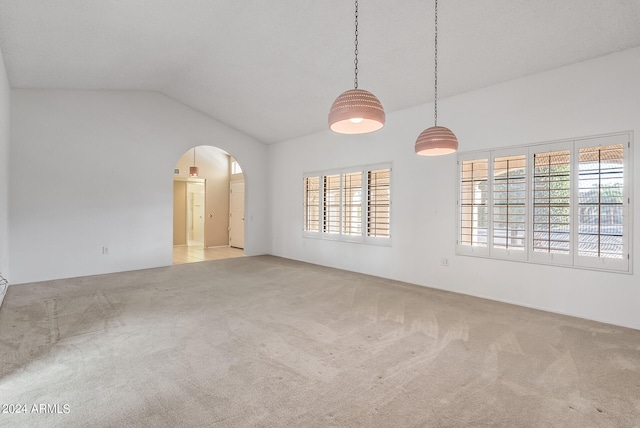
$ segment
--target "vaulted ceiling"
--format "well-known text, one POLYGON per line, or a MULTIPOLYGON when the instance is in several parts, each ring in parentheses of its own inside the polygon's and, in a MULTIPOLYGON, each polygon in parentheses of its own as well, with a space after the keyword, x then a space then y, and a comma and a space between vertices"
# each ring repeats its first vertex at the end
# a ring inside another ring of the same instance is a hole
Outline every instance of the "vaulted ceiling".
MULTIPOLYGON (((268 144, 327 129, 327 113, 336 96, 353 86, 354 2, 345 0, 0 0, 0 46, 12 88, 49 88, 150 90, 162 92, 268 144)), ((578 62, 640 45, 640 0, 439 0, 439 97, 444 97, 578 62)), ((387 113, 433 100, 433 0, 359 0, 359 87, 377 94, 387 113)))

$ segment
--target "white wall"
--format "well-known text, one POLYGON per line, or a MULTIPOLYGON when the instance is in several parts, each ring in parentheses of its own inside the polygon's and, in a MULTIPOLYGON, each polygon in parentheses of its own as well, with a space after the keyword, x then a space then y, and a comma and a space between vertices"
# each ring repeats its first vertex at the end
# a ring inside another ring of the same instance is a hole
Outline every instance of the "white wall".
POLYGON ((247 180, 247 255, 263 254, 269 250, 266 146, 166 96, 152 92, 64 90, 15 90, 11 91, 11 141, 10 162, 12 170, 9 215, 10 229, 11 283, 19 283, 170 265, 172 261, 173 170, 178 160, 186 150, 198 145, 213 145, 233 154, 245 167, 247 180), (109 246, 109 255, 102 255, 102 246, 109 246))
MULTIPOLYGON (((272 232, 272 253, 276 255, 483 297, 640 329, 640 282, 637 274, 629 275, 475 258, 455 255, 456 225, 456 155, 431 158, 415 156, 413 146, 419 132, 433 124, 433 103, 389 114, 385 128, 373 134, 356 136, 337 135, 328 131, 269 146, 272 232), (379 162, 393 161, 392 192, 392 247, 382 247, 302 238, 302 177, 304 172, 379 162), (449 258, 449 267, 441 266, 441 258, 449 258)), ((636 141, 640 136, 640 47, 593 60, 449 98, 439 101, 439 124, 451 128, 458 136, 461 151, 525 144, 620 131, 634 130, 636 141)), ((637 273, 640 269, 640 207, 636 207, 633 262, 637 273)), ((636 170, 640 169, 640 149, 634 155, 636 170)), ((640 185, 634 187, 634 199, 638 200, 640 185)))
MULTIPOLYGON (((10 89, 8 81, 1 51, 0 52, 0 274, 7 278, 9 277, 8 264, 8 238, 9 228, 8 223, 9 191, 9 154, 10 132, 10 89)), ((7 288, 0 286, 0 305, 2 302, 7 288)))

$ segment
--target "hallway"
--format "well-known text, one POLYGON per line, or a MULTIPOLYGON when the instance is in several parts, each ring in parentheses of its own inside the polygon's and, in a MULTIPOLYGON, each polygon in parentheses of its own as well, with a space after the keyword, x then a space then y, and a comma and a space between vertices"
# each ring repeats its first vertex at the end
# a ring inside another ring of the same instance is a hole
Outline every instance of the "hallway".
POLYGON ((205 261, 225 259, 245 256, 244 255, 244 251, 241 249, 225 246, 219 247, 205 248, 194 246, 176 245, 173 250, 173 265, 205 261))

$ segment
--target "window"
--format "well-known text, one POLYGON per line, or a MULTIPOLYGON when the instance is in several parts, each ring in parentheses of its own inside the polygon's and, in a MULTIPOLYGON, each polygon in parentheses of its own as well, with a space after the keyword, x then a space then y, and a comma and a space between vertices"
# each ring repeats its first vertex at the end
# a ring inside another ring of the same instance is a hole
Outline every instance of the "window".
POLYGON ((488 158, 483 159, 463 160, 461 164, 460 215, 459 227, 460 231, 459 242, 467 247, 472 251, 476 248, 487 248, 488 226, 488 158))
POLYGON ((325 176, 323 182, 323 226, 322 231, 331 234, 340 234, 340 223, 341 217, 340 213, 341 201, 341 190, 340 186, 341 176, 338 174, 325 176))
POLYGON ((343 194, 342 215, 343 220, 342 229, 342 233, 346 235, 354 235, 358 236, 362 234, 362 172, 356 172, 354 173, 347 173, 343 175, 343 183, 342 190, 343 194))
POLYGON ((241 174, 242 172, 242 170, 238 162, 234 160, 231 163, 231 174, 241 174))
POLYGON ((311 232, 320 232, 319 197, 319 192, 320 186, 319 177, 306 177, 304 180, 305 191, 304 192, 305 197, 304 204, 304 230, 311 232))
POLYGON ((570 229, 571 225, 571 161, 570 150, 546 150, 533 153, 532 192, 532 257, 541 261, 558 260, 571 253, 570 229))
POLYGON ((630 202, 627 175, 625 150, 629 145, 628 140, 599 140, 597 145, 589 141, 581 142, 575 154, 577 158, 577 210, 578 224, 577 239, 578 243, 577 258, 581 265, 591 267, 614 267, 621 270, 627 267, 630 259, 628 244, 629 235, 628 226, 630 216, 628 212, 630 202))
POLYGON ((388 238, 390 235, 389 227, 390 215, 390 169, 382 169, 378 170, 368 171, 368 194, 367 227, 367 236, 388 238))
POLYGON ((458 225, 457 253, 462 254, 626 272, 631 272, 629 239, 631 235, 630 206, 631 167, 630 163, 631 133, 621 133, 606 136, 473 153, 463 153, 458 156, 459 172, 458 225))
POLYGON ((519 154, 493 158, 492 214, 493 228, 493 248, 502 251, 503 256, 512 256, 521 258, 526 243, 525 230, 526 208, 526 155, 519 154))
POLYGON ((391 189, 391 166, 386 164, 372 166, 348 168, 338 171, 305 174, 303 179, 304 187, 304 221, 303 230, 304 236, 329 239, 390 245, 391 189))

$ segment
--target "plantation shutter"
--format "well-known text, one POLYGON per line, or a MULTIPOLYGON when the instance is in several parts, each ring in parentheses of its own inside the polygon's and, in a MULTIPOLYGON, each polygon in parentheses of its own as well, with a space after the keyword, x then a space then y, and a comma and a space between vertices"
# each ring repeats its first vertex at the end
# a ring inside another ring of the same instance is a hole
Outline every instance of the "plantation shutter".
POLYGON ((492 234, 492 251, 499 255, 511 257, 526 257, 525 251, 526 229, 526 154, 493 157, 493 177, 492 210, 493 229, 492 234), (513 251, 519 253, 514 255, 513 251))
POLYGON ((390 168, 371 170, 367 172, 368 180, 367 215, 367 236, 372 237, 382 237, 386 238, 390 237, 390 168))
POLYGON ((458 244, 462 246, 473 247, 487 247, 488 225, 488 158, 464 160, 460 164, 460 169, 459 232, 458 244))
POLYGON ((535 260, 544 261, 554 260, 560 262, 570 263, 571 245, 571 152, 568 148, 567 150, 555 150, 533 153, 533 157, 532 234, 532 256, 535 260))
POLYGON ((358 236, 362 235, 362 172, 346 173, 343 176, 342 195, 343 199, 342 212, 342 233, 345 235, 354 235, 358 236))
POLYGON ((304 178, 304 231, 309 232, 320 232, 320 210, 319 206, 320 192, 320 177, 316 176, 317 177, 308 177, 304 178))
POLYGON ((631 272, 631 239, 633 235, 631 218, 632 132, 623 132, 614 134, 492 150, 458 154, 459 171, 458 182, 459 188, 456 253, 610 271, 631 272))
POLYGON ((324 176, 323 197, 323 232, 330 234, 340 234, 340 208, 341 204, 340 185, 340 174, 328 175, 324 176))
POLYGON ((578 169, 577 173, 578 193, 577 199, 578 203, 578 258, 581 265, 620 269, 628 269, 628 243, 627 220, 628 198, 625 192, 625 152, 629 141, 623 136, 605 137, 581 144, 577 156, 578 169))

